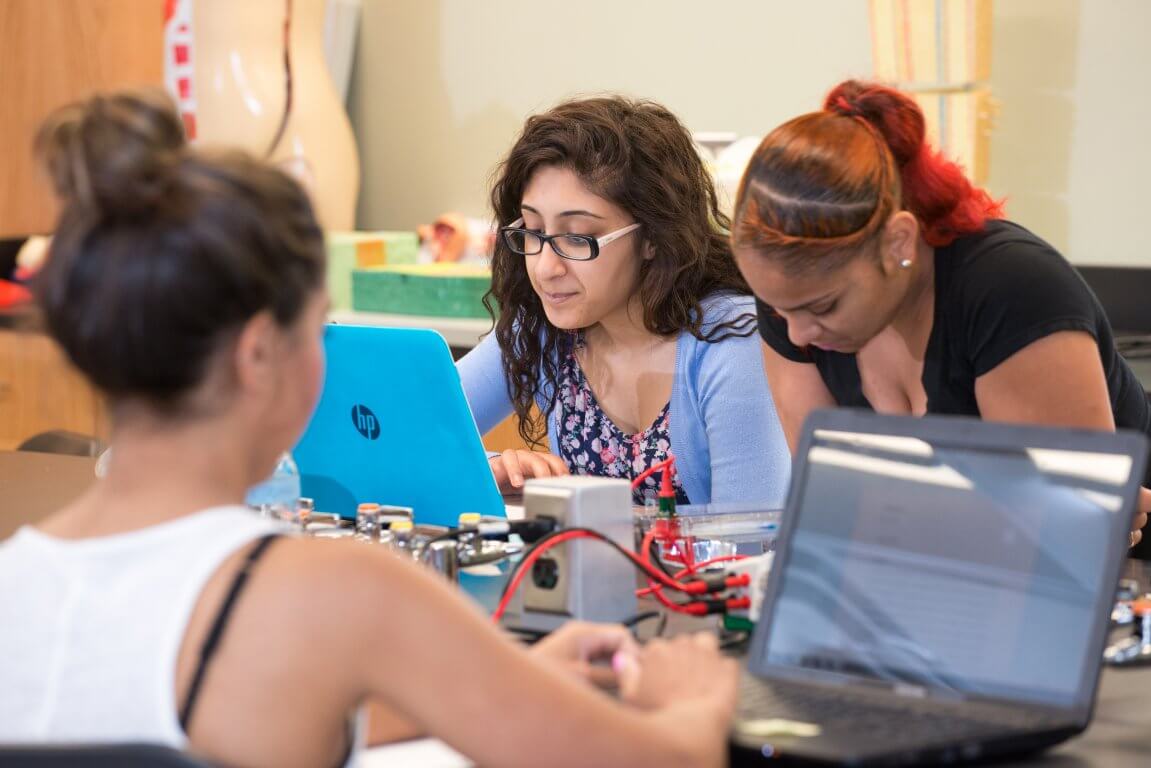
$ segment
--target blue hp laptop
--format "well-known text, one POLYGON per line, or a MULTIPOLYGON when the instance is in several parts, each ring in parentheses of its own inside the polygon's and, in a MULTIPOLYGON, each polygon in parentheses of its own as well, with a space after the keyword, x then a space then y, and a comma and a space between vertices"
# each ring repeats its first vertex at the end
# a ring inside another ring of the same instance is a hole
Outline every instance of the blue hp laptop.
POLYGON ((816 412, 806 423, 793 470, 791 489, 761 614, 752 639, 734 734, 734 766, 755 762, 865 766, 936 765, 1042 749, 1084 730, 1091 717, 1108 624, 1148 450, 1145 436, 994 424, 971 419, 894 417, 848 411, 816 412))
POLYGON ((412 507, 417 524, 454 525, 463 511, 503 517, 506 512, 446 341, 433 330, 330 325, 325 330, 327 373, 322 396, 310 423, 293 453, 300 472, 303 495, 315 499, 316 509, 354 519, 358 503, 371 502, 412 507))

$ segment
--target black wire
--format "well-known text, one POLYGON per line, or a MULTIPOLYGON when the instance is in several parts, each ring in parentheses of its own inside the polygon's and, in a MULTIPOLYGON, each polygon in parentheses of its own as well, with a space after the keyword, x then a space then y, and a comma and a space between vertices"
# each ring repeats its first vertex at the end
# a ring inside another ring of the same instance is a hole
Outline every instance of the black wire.
POLYGON ((293 110, 294 92, 293 73, 290 41, 291 37, 292 13, 292 0, 286 0, 284 21, 282 30, 283 40, 283 58, 285 99, 283 111, 278 126, 265 154, 265 158, 271 158, 285 135, 286 129, 293 110))
POLYGON ((551 633, 550 631, 540 630, 533 630, 520 627, 508 627, 507 630, 514 634, 527 645, 533 645, 551 633))
POLYGON ((655 638, 662 637, 668 622, 668 611, 657 611, 653 610, 636 614, 620 622, 624 626, 632 629, 634 634, 638 624, 658 617, 659 621, 652 636, 655 638))
POLYGON ((661 616, 661 612, 652 610, 654 611, 647 611, 635 614, 619 622, 625 627, 632 628, 645 621, 661 616))
POLYGON ((730 650, 742 647, 747 644, 751 636, 750 632, 735 632, 722 639, 719 645, 719 650, 730 650))

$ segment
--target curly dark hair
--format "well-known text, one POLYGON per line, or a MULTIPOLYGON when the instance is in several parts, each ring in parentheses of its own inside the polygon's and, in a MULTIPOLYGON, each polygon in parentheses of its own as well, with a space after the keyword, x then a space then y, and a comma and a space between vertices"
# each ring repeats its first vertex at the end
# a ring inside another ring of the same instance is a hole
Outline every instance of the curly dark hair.
MULTIPOLYGON (((571 169, 591 191, 631 214, 642 226, 638 233, 654 256, 641 264, 637 289, 646 329, 660 337, 685 331, 708 343, 734 336, 748 336, 755 332, 755 316, 748 314, 704 328, 702 301, 717 293, 750 295, 749 286, 736 268, 729 245, 730 218, 720 210, 714 184, 685 126, 665 107, 649 101, 607 96, 566 101, 546 112, 529 117, 507 157, 496 170, 491 200, 497 224, 505 225, 519 217, 523 192, 535 172, 544 166, 571 169)), ((492 317, 521 437, 530 445, 539 448, 546 433, 546 417, 531 409, 541 391, 554 404, 560 347, 571 340, 570 332, 551 325, 531 284, 524 259, 497 237, 492 263, 492 287, 483 300, 492 317)))

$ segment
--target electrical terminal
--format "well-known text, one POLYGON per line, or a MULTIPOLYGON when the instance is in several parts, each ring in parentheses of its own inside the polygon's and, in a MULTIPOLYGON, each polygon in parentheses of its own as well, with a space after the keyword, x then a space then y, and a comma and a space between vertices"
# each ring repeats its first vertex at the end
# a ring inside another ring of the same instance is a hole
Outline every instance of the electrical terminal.
POLYGON ((774 552, 767 552, 757 556, 748 557, 725 564, 725 573, 729 578, 747 575, 748 584, 731 588, 722 595, 728 599, 748 598, 749 602, 748 608, 729 610, 726 615, 725 622, 729 629, 749 630, 758 621, 768 578, 774 556, 774 552))

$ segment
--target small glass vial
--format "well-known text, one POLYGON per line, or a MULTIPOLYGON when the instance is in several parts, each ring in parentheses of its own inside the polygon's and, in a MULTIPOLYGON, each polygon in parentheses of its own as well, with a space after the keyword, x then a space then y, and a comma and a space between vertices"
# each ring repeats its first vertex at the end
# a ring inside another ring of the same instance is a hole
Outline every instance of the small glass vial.
POLYGON ((459 554, 455 542, 446 540, 433 542, 422 554, 422 561, 450 582, 459 583, 459 554))
POLYGON ((459 514, 457 526, 458 533, 457 538, 459 545, 459 553, 462 559, 466 560, 477 557, 482 553, 483 542, 479 530, 481 514, 472 512, 459 514))
POLYGON ((414 513, 413 508, 409 507, 386 505, 380 505, 381 523, 384 527, 389 527, 393 523, 400 520, 414 521, 414 513))
POLYGON ((305 497, 301 497, 296 508, 296 513, 292 521, 301 533, 305 532, 315 510, 315 503, 313 499, 305 497))
POLYGON ((380 505, 376 503, 360 503, 357 508, 355 535, 356 540, 375 543, 379 540, 381 527, 380 512, 380 505))
POLYGON ((394 535, 389 527, 383 527, 380 532, 379 539, 379 543, 385 547, 391 549, 395 549, 395 539, 394 535))
POLYGON ((414 557, 414 527, 412 521, 408 520, 397 520, 390 525, 390 532, 392 536, 392 546, 397 553, 409 557, 414 557))

